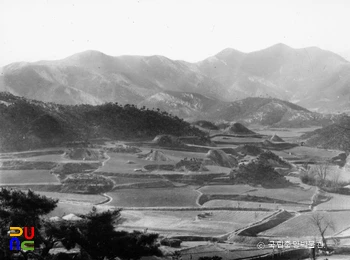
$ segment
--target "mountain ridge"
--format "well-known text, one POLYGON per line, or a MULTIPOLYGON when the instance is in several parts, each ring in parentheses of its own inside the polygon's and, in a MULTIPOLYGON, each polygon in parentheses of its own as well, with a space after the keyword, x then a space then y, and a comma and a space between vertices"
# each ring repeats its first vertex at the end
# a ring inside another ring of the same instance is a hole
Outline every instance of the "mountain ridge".
POLYGON ((227 48, 208 58, 198 62, 192 63, 180 60, 172 60, 162 55, 142 56, 127 55, 119 56, 110 56, 102 52, 91 50, 77 53, 60 60, 12 63, 4 67, 0 80, 0 91, 8 91, 14 94, 47 102, 54 102, 66 104, 77 104, 86 103, 96 105, 106 102, 113 102, 138 104, 146 101, 154 95, 165 91, 190 92, 225 101, 233 101, 249 97, 272 97, 293 102, 315 111, 335 112, 341 110, 350 110, 350 105, 348 101, 350 97, 350 63, 337 54, 314 47, 294 49, 284 44, 280 43, 261 50, 245 53, 231 48, 227 48))

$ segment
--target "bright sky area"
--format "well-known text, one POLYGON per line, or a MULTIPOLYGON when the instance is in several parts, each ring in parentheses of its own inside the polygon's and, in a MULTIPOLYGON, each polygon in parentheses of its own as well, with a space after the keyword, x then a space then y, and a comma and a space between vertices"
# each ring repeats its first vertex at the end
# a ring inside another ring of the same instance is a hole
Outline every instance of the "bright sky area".
POLYGON ((233 0, 229 1, 223 0, 148 0, 123 0, 0 0, 0 66, 17 61, 29 61, 61 59, 78 52, 89 50, 98 50, 112 56, 125 55, 163 55, 173 59, 178 59, 194 62, 205 59, 228 47, 247 52, 262 49, 281 42, 295 48, 314 46, 337 52, 350 50, 350 0, 319 0, 315 1, 305 0, 292 0, 288 1, 278 0, 233 0))

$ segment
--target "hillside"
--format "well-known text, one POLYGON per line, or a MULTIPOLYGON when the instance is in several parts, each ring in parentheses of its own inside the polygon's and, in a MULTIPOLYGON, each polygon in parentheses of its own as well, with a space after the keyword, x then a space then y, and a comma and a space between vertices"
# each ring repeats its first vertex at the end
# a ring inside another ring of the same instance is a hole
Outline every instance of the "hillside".
POLYGON ((248 97, 269 97, 286 100, 313 110, 324 112, 350 111, 349 99, 350 69, 350 63, 337 54, 314 47, 299 49, 294 49, 283 44, 277 44, 265 49, 249 53, 243 53, 233 49, 226 49, 211 57, 196 63, 172 60, 162 56, 123 56, 113 57, 97 51, 87 51, 75 54, 62 60, 48 61, 12 63, 4 67, 0 77, 0 91, 8 91, 13 94, 46 102, 54 102, 64 104, 101 104, 105 102, 118 102, 122 104, 130 103, 137 105, 156 106, 169 112, 169 108, 175 108, 176 113, 188 117, 197 117, 198 113, 204 118, 201 109, 205 109, 205 104, 201 108, 201 102, 207 102, 212 103, 211 99, 230 102, 248 97), (182 103, 188 94, 191 93, 194 97, 182 103), (200 100, 204 96, 208 101, 200 100), (174 92, 179 92, 178 97, 174 92))
POLYGON ((0 148, 2 151, 25 150, 49 146, 61 145, 65 142, 69 141, 88 140, 94 138, 111 138, 115 139, 124 138, 153 138, 157 135, 162 134, 169 134, 177 136, 184 135, 189 136, 193 135, 198 136, 204 135, 201 131, 179 118, 157 110, 139 109, 132 105, 126 105, 122 106, 115 103, 107 103, 99 106, 83 105, 70 106, 31 100, 15 96, 5 92, 0 92, 0 148))
POLYGON ((326 149, 335 149, 350 152, 350 116, 344 116, 335 122, 335 123, 330 125, 306 134, 302 135, 301 139, 305 140, 306 144, 310 146, 318 147, 326 149))
POLYGON ((158 108, 165 111, 168 111, 177 116, 189 119, 197 119, 201 118, 205 119, 206 117, 210 116, 211 111, 221 107, 220 103, 223 102, 218 99, 213 98, 202 95, 197 93, 185 92, 166 91, 162 91, 151 96, 147 98, 143 101, 138 104, 139 107, 145 106, 149 108, 158 108))
POLYGON ((97 51, 84 51, 61 60, 49 61, 42 61, 31 63, 14 63, 4 67, 2 79, 2 89, 21 96, 46 102, 54 102, 64 104, 100 104, 104 102, 118 102, 124 104, 129 103, 136 104, 159 92, 171 90, 176 91, 187 91, 217 97, 219 93, 225 93, 224 87, 200 72, 195 65, 179 61, 174 61, 162 56, 127 56, 113 57, 97 51))
POLYGON ((314 47, 295 49, 283 44, 277 44, 259 51, 248 53, 242 53, 232 49, 227 49, 197 64, 200 70, 205 74, 210 76, 228 88, 230 98, 234 98, 238 99, 249 96, 253 96, 274 97, 291 101, 312 110, 327 111, 342 110, 350 108, 347 101, 350 95, 349 89, 350 79, 350 63, 346 60, 337 54, 314 47))
POLYGON ((302 127, 316 125, 323 125, 330 124, 334 116, 313 112, 292 103, 274 98, 268 98, 252 97, 230 102, 225 102, 214 98, 210 98, 199 94, 187 92, 181 92, 168 91, 158 93, 139 103, 139 107, 145 106, 149 108, 159 108, 165 111, 169 111, 173 114, 190 121, 205 120, 217 121, 221 120, 230 121, 240 121, 247 125, 254 124, 271 125, 277 127, 302 127))
POLYGON ((304 108, 289 102, 273 98, 266 98, 252 97, 230 103, 220 103, 220 109, 216 109, 209 112, 211 118, 218 118, 230 121, 239 121, 247 125, 252 124, 268 125, 278 127, 302 127, 314 125, 322 125, 329 124, 335 116, 322 114, 310 111, 304 108))

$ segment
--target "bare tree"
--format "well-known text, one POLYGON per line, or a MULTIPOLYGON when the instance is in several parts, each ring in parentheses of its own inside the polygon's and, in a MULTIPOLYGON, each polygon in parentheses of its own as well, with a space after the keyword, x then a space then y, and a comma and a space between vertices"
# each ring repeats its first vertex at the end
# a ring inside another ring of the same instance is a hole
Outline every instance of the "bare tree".
POLYGON ((329 175, 330 171, 330 164, 328 162, 324 162, 326 163, 317 164, 312 167, 319 178, 320 180, 325 181, 329 175))
POLYGON ((321 236, 324 247, 326 251, 328 251, 328 247, 326 237, 325 239, 325 234, 328 229, 335 230, 334 223, 333 221, 324 215, 323 215, 319 213, 313 213, 310 217, 310 222, 313 226, 317 228, 321 236))
POLYGON ((333 171, 331 179, 332 183, 332 187, 336 190, 337 190, 341 187, 341 183, 340 178, 341 174, 339 170, 338 170, 334 172, 333 171))

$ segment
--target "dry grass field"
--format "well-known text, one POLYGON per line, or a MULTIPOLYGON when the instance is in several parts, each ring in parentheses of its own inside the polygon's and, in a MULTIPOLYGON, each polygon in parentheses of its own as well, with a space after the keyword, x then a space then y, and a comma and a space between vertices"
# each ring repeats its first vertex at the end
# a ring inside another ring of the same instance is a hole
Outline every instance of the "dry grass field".
MULTIPOLYGON (((344 195, 331 193, 327 193, 327 197, 328 196, 332 198, 328 201, 320 204, 315 207, 316 210, 350 210, 350 196, 348 195, 344 195)), ((350 216, 350 211, 349 213, 349 218, 350 216)))
POLYGON ((196 202, 199 193, 191 188, 163 188, 141 189, 124 189, 113 192, 106 193, 110 196, 114 199, 108 205, 119 207, 199 207, 196 202))
POLYGON ((261 208, 266 209, 276 210, 280 209, 284 209, 288 211, 298 211, 310 209, 308 205, 284 204, 272 203, 257 202, 243 201, 236 200, 238 201, 222 200, 212 200, 207 202, 202 205, 204 207, 218 207, 223 208, 221 207, 230 208, 252 208, 257 209, 261 208))
POLYGON ((50 184, 59 183, 58 179, 53 175, 51 174, 49 170, 0 170, 0 184, 22 184, 26 183, 39 184, 41 183, 46 184, 50 184))
MULTIPOLYGON (((98 169, 97 172, 103 172, 124 173, 134 173, 134 169, 141 168, 147 165, 156 163, 159 164, 167 164, 176 163, 171 161, 155 162, 149 161, 139 158, 138 158, 136 154, 116 153, 107 153, 108 158, 103 164, 103 166, 98 169), (132 162, 130 165, 128 161, 132 162)), ((165 155, 167 155, 166 152, 165 155)))
POLYGON ((243 194, 249 191, 257 190, 255 189, 257 188, 247 185, 213 185, 211 186, 205 186, 200 188, 199 191, 204 194, 243 194))
POLYGON ((316 212, 311 212, 305 213, 290 219, 283 223, 271 229, 266 231, 259 234, 261 236, 284 237, 308 237, 319 236, 320 234, 316 226, 312 224, 310 219, 313 214, 319 214, 332 222, 334 226, 334 229, 328 228, 326 231, 326 236, 330 236, 339 232, 345 229, 350 226, 349 211, 326 212, 322 211, 318 211, 316 212))
POLYGON ((127 220, 121 225, 121 228, 136 229, 144 229, 146 226, 149 230, 174 235, 198 235, 209 236, 225 234, 260 220, 272 214, 272 212, 252 211, 205 211, 211 214, 211 215, 204 218, 199 218, 198 214, 204 213, 200 211, 132 211, 124 210, 121 215, 127 220))
POLYGON ((86 204, 91 204, 91 205, 95 204, 100 203, 106 200, 105 196, 94 194, 85 194, 67 193, 51 192, 41 191, 37 191, 35 192, 45 196, 60 200, 60 202, 68 202, 86 204))
POLYGON ((289 152, 298 157, 304 159, 314 158, 319 159, 328 159, 338 155, 341 151, 330 150, 314 148, 315 147, 298 146, 287 150, 287 152, 289 152))
POLYGON ((228 195, 232 194, 243 195, 247 195, 261 197, 266 197, 271 199, 280 200, 286 201, 294 203, 307 204, 312 204, 312 198, 315 193, 316 189, 315 187, 311 187, 308 189, 303 189, 299 187, 294 187, 274 189, 267 189, 259 187, 254 187, 247 185, 218 185, 216 186, 210 186, 202 187, 199 191, 204 194, 208 194, 215 195, 215 194, 222 195, 228 195))

